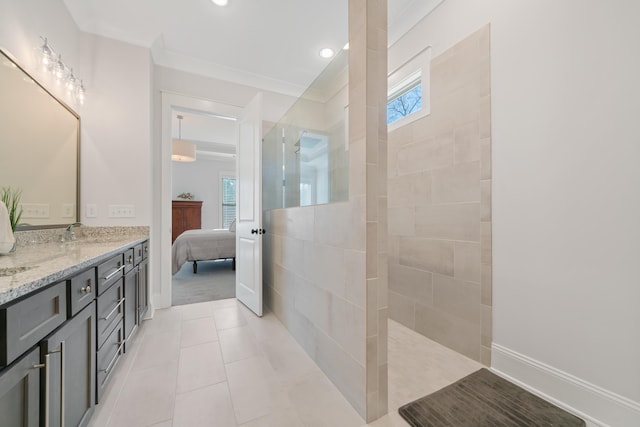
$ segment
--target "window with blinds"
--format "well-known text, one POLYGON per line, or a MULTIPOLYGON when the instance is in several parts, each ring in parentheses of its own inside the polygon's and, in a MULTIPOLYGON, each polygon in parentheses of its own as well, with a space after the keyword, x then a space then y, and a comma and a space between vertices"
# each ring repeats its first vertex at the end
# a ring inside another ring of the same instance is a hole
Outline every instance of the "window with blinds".
POLYGON ((236 179, 232 177, 222 177, 222 207, 221 212, 222 224, 222 228, 227 229, 236 216, 236 179))

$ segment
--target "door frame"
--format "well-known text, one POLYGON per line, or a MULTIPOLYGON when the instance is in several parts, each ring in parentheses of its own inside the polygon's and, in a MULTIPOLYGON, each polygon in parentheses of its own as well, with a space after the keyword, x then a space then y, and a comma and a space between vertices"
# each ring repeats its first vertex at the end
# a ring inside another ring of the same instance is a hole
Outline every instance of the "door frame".
POLYGON ((242 107, 223 103, 207 99, 189 96, 167 91, 161 91, 161 137, 160 144, 152 144, 151 150, 152 164, 152 218, 150 230, 151 258, 155 261, 150 264, 150 289, 152 309, 148 311, 147 317, 153 317, 153 309, 167 308, 172 305, 171 282, 171 233, 172 167, 171 163, 172 119, 175 111, 186 110, 194 110, 237 118, 242 110, 242 107))

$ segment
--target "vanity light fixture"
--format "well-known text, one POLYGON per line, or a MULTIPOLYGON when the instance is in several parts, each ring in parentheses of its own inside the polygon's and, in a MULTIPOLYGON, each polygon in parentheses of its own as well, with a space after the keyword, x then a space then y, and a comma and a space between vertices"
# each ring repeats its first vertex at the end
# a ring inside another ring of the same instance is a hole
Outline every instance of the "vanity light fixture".
POLYGON ((173 161, 188 162, 192 162, 196 160, 196 148, 195 144, 181 139, 181 124, 183 117, 182 115, 177 115, 179 122, 179 139, 172 139, 172 155, 171 157, 173 161))
POLYGON ((43 44, 40 48, 41 60, 45 70, 52 73, 56 80, 57 84, 63 84, 71 97, 82 105, 86 97, 86 92, 82 80, 75 76, 72 68, 68 67, 62 60, 61 54, 55 52, 49 43, 47 37, 41 37, 43 44))
POLYGON ((335 54, 334 50, 330 48, 324 48, 319 51, 320 58, 321 57, 326 59, 331 58, 335 55, 335 54))
POLYGON ((77 91, 77 97, 80 103, 80 104, 84 104, 85 97, 86 95, 86 91, 84 87, 83 82, 81 79, 77 91))
POLYGON ((219 6, 223 7, 228 5, 229 1, 227 0, 212 0, 212 2, 218 6, 219 6))
POLYGON ((41 46, 42 63, 45 67, 49 65, 53 59, 53 54, 49 46, 48 45, 48 39, 44 37, 44 42, 42 48, 41 46))

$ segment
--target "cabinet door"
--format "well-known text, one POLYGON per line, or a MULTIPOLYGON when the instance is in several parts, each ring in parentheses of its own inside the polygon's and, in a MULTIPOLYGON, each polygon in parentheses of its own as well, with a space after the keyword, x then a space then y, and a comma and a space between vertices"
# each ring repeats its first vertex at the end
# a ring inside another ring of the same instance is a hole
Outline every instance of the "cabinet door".
POLYGON ((37 347, 20 359, 0 372, 0 424, 4 427, 38 427, 39 423, 40 406, 40 372, 37 366, 40 361, 40 351, 37 347))
POLYGON ((138 270, 137 282, 138 286, 138 325, 142 321, 143 317, 146 313, 148 308, 148 297, 149 293, 148 288, 148 260, 144 259, 140 264, 138 270))
POLYGON ((49 417, 49 427, 68 426, 86 426, 94 411, 95 403, 96 326, 95 319, 95 303, 94 301, 73 318, 67 322, 63 326, 41 342, 41 350, 44 358, 48 354, 49 373, 43 372, 44 385, 41 395, 41 411, 44 417, 49 417))
MULTIPOLYGON (((138 310, 138 296, 136 279, 137 269, 134 269, 125 275, 124 286, 124 291, 125 299, 124 304, 125 308, 124 317, 124 326, 126 341, 127 342, 131 339, 137 328, 138 322, 138 318, 137 314, 138 310)), ((125 353, 128 349, 126 343, 125 345, 125 353)))

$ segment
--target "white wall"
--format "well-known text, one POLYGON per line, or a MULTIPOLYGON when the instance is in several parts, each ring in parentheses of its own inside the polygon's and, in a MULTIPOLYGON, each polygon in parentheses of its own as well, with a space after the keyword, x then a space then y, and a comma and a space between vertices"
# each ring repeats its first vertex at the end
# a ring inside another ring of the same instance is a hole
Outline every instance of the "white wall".
POLYGON ((393 70, 429 43, 434 57, 486 23, 491 23, 491 37, 493 204, 493 322, 494 352, 493 367, 601 422, 611 425, 640 425, 640 285, 640 193, 639 189, 640 123, 636 116, 640 110, 640 58, 636 42, 640 39, 640 3, 631 1, 530 0, 517 2, 506 0, 447 0, 390 49, 388 69, 393 70))
POLYGON ((234 176, 236 167, 234 158, 227 160, 214 160, 201 156, 194 162, 172 162, 172 196, 175 200, 178 194, 185 192, 189 192, 195 195, 195 200, 199 200, 203 201, 201 214, 202 214, 202 221, 201 228, 206 229, 221 228, 220 209, 221 209, 220 188, 220 172, 229 172, 234 176))
POLYGON ((82 50, 87 86, 87 100, 82 112, 81 192, 82 222, 91 225, 149 225, 151 214, 150 172, 151 112, 150 102, 152 81, 150 72, 152 60, 147 49, 93 35, 82 34, 82 50), (135 206, 135 218, 108 218, 108 208, 110 204, 135 206), (98 218, 86 219, 84 209, 89 202, 98 206, 98 218))
POLYGON ((150 97, 151 91, 150 55, 149 50, 80 32, 61 0, 4 1, 0 3, 0 45, 9 50, 21 64, 47 87, 71 105, 81 115, 81 221, 88 225, 148 225, 150 221, 150 167, 149 156, 151 133, 150 97), (40 67, 38 50, 42 43, 38 36, 46 36, 53 47, 84 81, 87 92, 85 106, 75 105, 40 67), (135 206, 136 218, 112 219, 107 217, 109 204, 130 204, 135 206), (98 204, 98 217, 90 220, 85 217, 86 203, 98 204))
POLYGON ((80 68, 79 59, 79 41, 80 33, 71 16, 64 5, 62 0, 24 0, 20 1, 0 1, 0 45, 14 55, 21 65, 48 88, 64 100, 69 101, 65 95, 65 90, 57 87, 40 66, 40 59, 38 49, 42 44, 40 36, 47 37, 55 50, 63 55, 64 62, 75 69, 78 75, 83 76, 83 72, 80 68))
MULTIPOLYGON (((164 67, 155 66, 155 87, 157 91, 166 91, 208 100, 237 107, 245 107, 260 90, 256 88, 202 76, 164 67)), ((263 91, 263 99, 264 103, 263 120, 275 122, 281 118, 297 98, 273 92, 263 91)), ((158 100, 157 108, 160 108, 158 100)))

